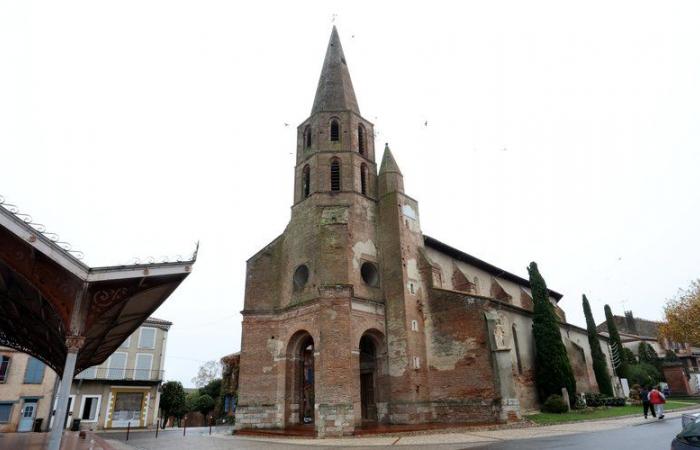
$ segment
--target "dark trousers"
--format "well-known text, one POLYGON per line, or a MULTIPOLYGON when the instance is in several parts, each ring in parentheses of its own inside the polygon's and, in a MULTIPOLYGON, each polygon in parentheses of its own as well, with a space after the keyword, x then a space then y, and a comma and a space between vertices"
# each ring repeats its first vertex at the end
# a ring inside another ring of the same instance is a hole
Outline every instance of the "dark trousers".
POLYGON ((647 417, 649 410, 650 410, 653 417, 656 417, 655 408, 649 403, 651 402, 643 402, 644 417, 647 417))

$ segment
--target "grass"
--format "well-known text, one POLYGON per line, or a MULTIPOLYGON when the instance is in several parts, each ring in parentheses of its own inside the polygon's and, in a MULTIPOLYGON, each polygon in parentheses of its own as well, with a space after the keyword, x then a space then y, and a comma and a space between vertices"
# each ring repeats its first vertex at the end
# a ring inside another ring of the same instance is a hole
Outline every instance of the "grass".
MULTIPOLYGON (((611 407, 589 408, 582 410, 572 410, 571 412, 562 414, 546 413, 538 413, 527 416, 527 419, 539 424, 551 424, 583 420, 599 419, 617 417, 637 414, 641 416, 643 413, 642 406, 629 405, 622 407, 611 407)), ((668 411, 699 404, 700 401, 693 399, 685 399, 681 400, 669 400, 665 405, 665 410, 668 411)))

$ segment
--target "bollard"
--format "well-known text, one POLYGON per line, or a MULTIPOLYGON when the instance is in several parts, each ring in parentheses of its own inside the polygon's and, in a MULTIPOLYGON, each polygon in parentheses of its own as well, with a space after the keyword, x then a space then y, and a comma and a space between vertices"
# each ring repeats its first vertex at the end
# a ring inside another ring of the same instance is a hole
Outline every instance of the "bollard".
POLYGON ((184 419, 183 422, 183 437, 185 436, 186 432, 186 419, 184 419))
POLYGON ((156 430, 155 437, 157 439, 159 431, 160 425, 160 418, 157 418, 156 426, 156 430))
POLYGON ((211 435, 212 429, 212 423, 211 423, 212 421, 210 417, 209 426, 209 435, 211 435))
POLYGON ((130 420, 127 424, 127 428, 126 441, 130 440, 129 439, 130 427, 130 420))

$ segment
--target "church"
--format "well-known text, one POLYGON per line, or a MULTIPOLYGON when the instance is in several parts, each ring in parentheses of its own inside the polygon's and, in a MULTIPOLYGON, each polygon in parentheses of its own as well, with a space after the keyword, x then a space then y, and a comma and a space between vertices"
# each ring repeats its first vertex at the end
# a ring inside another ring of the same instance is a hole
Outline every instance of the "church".
MULTIPOLYGON (((248 260, 243 315, 236 430, 309 427, 319 437, 349 435, 359 428, 373 424, 474 423, 501 423, 519 420, 522 412, 540 407, 534 380, 533 305, 529 281, 422 233, 418 202, 404 191, 403 175, 389 147, 385 145, 378 169, 373 124, 361 115, 338 33, 333 27, 310 116, 298 127, 294 191, 291 219, 284 232, 248 260)), ((578 392, 598 392, 586 330, 567 323, 563 310, 558 305, 562 295, 550 289, 549 298, 561 320, 560 329, 576 378, 578 392)), ((611 368, 608 340, 600 335, 602 347, 611 368)))

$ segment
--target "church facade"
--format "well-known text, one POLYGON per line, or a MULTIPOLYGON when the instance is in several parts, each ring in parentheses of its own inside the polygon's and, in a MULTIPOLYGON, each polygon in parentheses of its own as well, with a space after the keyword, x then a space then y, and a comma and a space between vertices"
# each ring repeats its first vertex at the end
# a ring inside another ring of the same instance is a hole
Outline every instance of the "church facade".
MULTIPOLYGON (((533 303, 528 281, 423 234, 421 229, 418 202, 404 192, 402 172, 387 145, 378 170, 372 123, 361 115, 336 27, 331 35, 310 117, 298 127, 294 196, 290 222, 282 234, 248 260, 243 317, 236 429, 314 427, 318 436, 345 435, 366 424, 465 423, 504 422, 520 419, 521 412, 539 407, 534 379, 534 346, 531 332, 533 303)), ((567 323, 564 313, 557 305, 562 295, 550 290, 550 299, 561 319, 561 332, 575 372, 579 392, 598 392, 586 331, 567 323)), ((609 356, 607 341, 601 336, 603 350, 609 356)))

